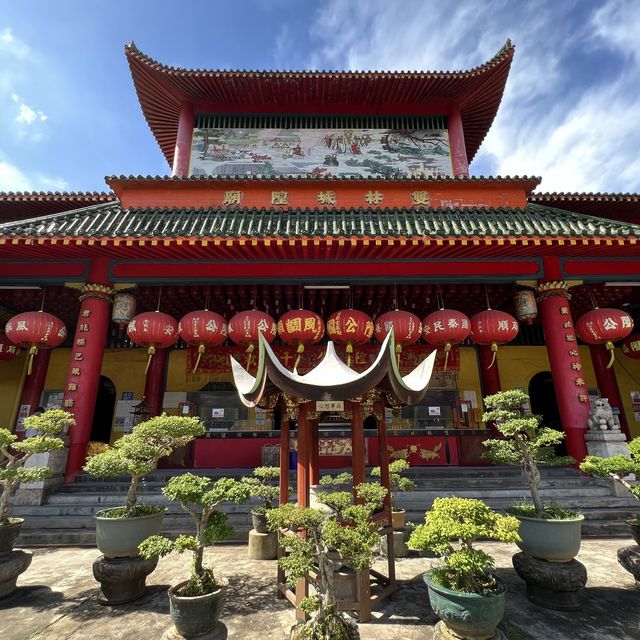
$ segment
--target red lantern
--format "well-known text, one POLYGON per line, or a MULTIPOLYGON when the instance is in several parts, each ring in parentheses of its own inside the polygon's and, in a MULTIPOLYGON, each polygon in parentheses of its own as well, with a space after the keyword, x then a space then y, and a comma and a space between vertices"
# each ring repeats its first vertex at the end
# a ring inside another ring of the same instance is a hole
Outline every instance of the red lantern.
POLYGON ((520 290, 515 293, 514 298, 515 316, 518 321, 524 324, 530 325, 534 322, 538 315, 537 306, 534 293, 530 290, 520 290))
POLYGON ((382 342, 393 327, 396 352, 399 368, 400 362, 400 356, 403 345, 414 344, 420 338, 422 331, 422 326, 419 318, 410 312, 399 310, 394 310, 384 314, 378 318, 375 323, 375 336, 378 341, 382 342))
POLYGON ((640 333, 636 333, 625 338, 622 343, 621 348, 624 354, 628 357, 632 359, 640 359, 640 333))
POLYGON ((276 324, 273 318, 266 313, 256 310, 248 310, 238 313, 232 317, 228 324, 227 328, 229 337, 235 344, 243 346, 246 344, 248 356, 247 367, 251 365, 252 354, 258 342, 261 333, 268 343, 272 343, 276 336, 276 324))
POLYGON ((610 353, 610 360, 606 368, 611 368, 615 359, 615 348, 613 343, 626 337, 633 331, 633 320, 629 314, 621 310, 608 308, 596 308, 581 316, 575 323, 576 335, 584 342, 591 345, 604 344, 610 353))
POLYGON ((335 342, 346 345, 347 361, 347 365, 351 367, 351 358, 353 351, 353 346, 367 343, 373 337, 374 329, 374 325, 372 319, 366 314, 358 310, 346 309, 337 312, 331 315, 327 322, 327 332, 330 338, 335 342))
POLYGON ((29 359, 27 373, 31 375, 33 359, 39 349, 53 349, 63 343, 67 336, 67 330, 62 320, 48 313, 41 311, 31 311, 14 316, 7 323, 5 329, 6 335, 12 343, 29 349, 29 359))
POLYGON ((311 311, 303 309, 292 310, 282 315, 277 324, 277 330, 279 335, 284 342, 288 344, 297 345, 297 358, 294 365, 294 371, 300 363, 301 356, 304 351, 305 344, 313 344, 322 339, 325 331, 325 326, 321 317, 317 314, 311 311))
POLYGON ((205 352, 206 346, 216 346, 221 344, 226 340, 227 334, 227 326, 223 317, 216 313, 208 310, 200 310, 189 313, 182 317, 178 324, 178 332, 181 338, 189 345, 198 346, 198 356, 192 373, 196 373, 198 367, 203 353, 205 352))
POLYGON ((6 335, 0 335, 0 361, 9 361, 13 360, 18 355, 19 349, 13 342, 8 339, 6 335))
POLYGON ((152 311, 139 314, 130 321, 127 328, 127 332, 129 339, 139 346, 148 347, 148 358, 145 375, 147 371, 152 358, 155 353, 157 348, 166 348, 173 345, 177 341, 178 335, 178 324, 175 319, 167 314, 157 311, 152 311))
POLYGON ((495 363, 498 347, 511 341, 517 336, 519 329, 518 323, 516 319, 508 313, 492 309, 488 309, 474 315, 471 319, 471 328, 472 338, 475 343, 479 345, 490 345, 494 355, 488 369, 495 363))
POLYGON ((470 333, 471 327, 469 318, 461 312, 443 308, 428 315, 422 322, 422 336, 427 343, 440 347, 444 347, 445 351, 445 361, 444 370, 447 369, 448 358, 452 345, 457 344, 465 340, 470 333))

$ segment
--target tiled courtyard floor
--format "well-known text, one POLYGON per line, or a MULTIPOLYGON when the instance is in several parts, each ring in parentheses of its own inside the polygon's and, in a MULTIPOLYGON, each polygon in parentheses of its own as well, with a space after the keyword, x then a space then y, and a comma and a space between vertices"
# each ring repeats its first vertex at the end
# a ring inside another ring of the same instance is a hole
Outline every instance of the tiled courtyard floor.
MULTIPOLYGON (((99 605, 95 599, 96 583, 93 578, 91 564, 98 554, 96 549, 82 548, 35 548, 33 563, 19 581, 20 591, 0 603, 0 640, 100 640, 105 639, 158 640, 171 625, 166 591, 169 584, 178 582, 187 576, 190 557, 173 555, 161 560, 155 572, 149 577, 147 594, 135 603, 110 608, 99 605)), ((510 639, 562 640, 640 640, 640 593, 631 576, 617 564, 616 549, 632 543, 631 539, 584 540, 578 559, 585 564, 589 573, 585 605, 579 613, 559 613, 538 608, 526 600, 524 586, 511 567, 511 555, 517 550, 513 545, 485 544, 497 558, 498 573, 508 584, 506 623, 502 626, 510 639)), ((219 574, 229 578, 230 588, 223 614, 227 637, 236 640, 285 640, 294 621, 293 609, 275 596, 275 562, 248 560, 245 546, 217 546, 212 553, 219 574)), ((397 573, 402 583, 393 600, 387 600, 374 614, 376 620, 359 626, 363 640, 431 640, 436 619, 428 606, 427 591, 420 575, 435 561, 425 558, 410 558, 397 561, 397 573)))

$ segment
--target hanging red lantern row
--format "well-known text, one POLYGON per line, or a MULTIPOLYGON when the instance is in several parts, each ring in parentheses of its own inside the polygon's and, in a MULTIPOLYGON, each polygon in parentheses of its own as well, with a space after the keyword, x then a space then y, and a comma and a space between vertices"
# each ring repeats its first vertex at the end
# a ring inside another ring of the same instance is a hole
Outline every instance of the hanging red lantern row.
POLYGON ((422 335, 424 340, 428 343, 437 347, 444 347, 445 356, 444 371, 447 367, 449 354, 453 345, 463 342, 469 335, 471 331, 471 326, 469 318, 463 313, 456 310, 442 308, 432 313, 425 317, 422 323, 422 335))
POLYGON ((283 314, 278 321, 277 326, 277 332, 280 337, 286 344, 297 345, 297 357, 294 366, 295 371, 298 366, 306 344, 314 344, 320 341, 324 335, 325 327, 323 320, 319 315, 311 311, 303 309, 296 309, 283 314))
POLYGON ((575 322, 576 335, 584 342, 591 345, 603 344, 610 353, 610 358, 607 369, 613 365, 615 358, 615 347, 613 343, 626 337, 633 331, 633 320, 629 314, 621 310, 609 308, 596 308, 583 315, 575 322))
POLYGON ((514 295, 515 318, 521 323, 528 325, 532 325, 538 315, 537 305, 534 292, 530 290, 519 290, 514 295))
POLYGON ((622 352, 628 357, 632 359, 640 359, 640 333, 636 333, 628 336, 623 341, 621 345, 622 352))
POLYGON ((258 344, 260 333, 270 345, 276 337, 276 324, 273 318, 266 313, 256 310, 248 310, 237 313, 229 322, 227 329, 229 338, 236 344, 242 346, 246 346, 246 351, 248 355, 247 364, 247 368, 251 364, 253 352, 258 344))
POLYGON ((0 337, 0 361, 10 361, 16 358, 19 351, 19 347, 10 340, 8 338, 6 335, 2 334, 0 337))
POLYGON ((399 310, 394 310, 381 315, 376 321, 374 330, 376 339, 382 343, 386 336, 393 328, 394 332, 395 348, 397 356, 398 368, 400 365, 400 356, 403 345, 408 345, 413 344, 418 341, 422 333, 422 326, 419 318, 410 312, 399 310))
POLYGON ((347 360, 347 364, 350 368, 354 346, 365 344, 370 341, 374 333, 374 324, 371 318, 363 312, 351 309, 345 309, 334 313, 329 318, 326 325, 328 334, 331 340, 338 343, 346 346, 347 360))
POLYGON ((227 338, 227 326, 223 317, 216 313, 205 309, 191 312, 182 317, 178 324, 178 332, 180 336, 187 344, 198 347, 198 354, 195 365, 192 372, 195 374, 198 368, 201 358, 205 351, 207 346, 217 346, 222 344, 227 338))
POLYGON ((152 358, 158 348, 167 348, 175 344, 178 338, 178 323, 173 317, 159 311, 151 311, 139 314, 130 321, 127 328, 127 334, 130 340, 136 344, 143 347, 147 347, 148 359, 145 374, 148 370, 152 358))
POLYGON ((514 339, 518 334, 519 328, 517 320, 509 314, 502 311, 492 309, 488 309, 476 314, 470 319, 472 340, 475 344, 488 346, 490 345, 493 356, 492 360, 488 368, 492 367, 496 361, 498 346, 506 344, 514 339))
POLYGON ((27 375, 31 375, 33 360, 39 349, 52 349, 61 345, 67 337, 67 331, 63 321, 53 315, 40 310, 22 313, 12 317, 6 325, 5 332, 8 339, 16 345, 29 349, 29 357, 27 375))

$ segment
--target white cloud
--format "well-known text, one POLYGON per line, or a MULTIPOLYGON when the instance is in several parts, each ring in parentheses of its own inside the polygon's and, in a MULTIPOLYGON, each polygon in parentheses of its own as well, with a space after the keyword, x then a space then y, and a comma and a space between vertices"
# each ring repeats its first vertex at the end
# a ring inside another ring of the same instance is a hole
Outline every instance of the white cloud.
POLYGON ((41 122, 45 122, 47 120, 47 116, 41 111, 37 111, 33 109, 24 103, 19 104, 19 113, 15 120, 18 123, 22 124, 29 125, 37 121, 41 122))
POLYGON ((6 162, 0 161, 0 191, 28 191, 32 190, 32 184, 25 174, 15 166, 6 162))
POLYGON ((31 51, 28 45, 14 35, 12 28, 6 27, 0 31, 0 52, 10 54, 8 55, 21 59, 29 58, 31 51))

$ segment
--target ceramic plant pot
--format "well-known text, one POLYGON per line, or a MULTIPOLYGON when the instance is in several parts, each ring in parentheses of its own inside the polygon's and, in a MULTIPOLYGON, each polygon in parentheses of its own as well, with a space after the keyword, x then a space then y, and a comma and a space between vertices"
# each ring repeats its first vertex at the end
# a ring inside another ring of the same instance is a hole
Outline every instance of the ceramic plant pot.
POLYGON ((177 596, 176 593, 185 585, 186 581, 174 586, 169 589, 170 609, 170 615, 177 631, 185 638, 193 638, 207 633, 213 629, 219 620, 224 602, 228 585, 227 581, 221 580, 221 586, 213 593, 200 596, 190 597, 177 596))
POLYGON ((0 525, 0 557, 10 554, 12 552, 19 534, 24 520, 20 518, 11 518, 10 524, 0 525))
POLYGON ((266 513, 262 512, 258 512, 251 510, 252 523, 253 527, 257 533, 268 533, 269 531, 267 524, 267 520, 266 513))
POLYGON ((584 516, 580 515, 570 519, 544 519, 532 518, 518 515, 517 517, 520 522, 519 534, 522 540, 516 544, 522 551, 531 556, 551 562, 569 562, 578 554, 581 542, 581 527, 584 516))
POLYGON ((106 558, 132 557, 139 556, 138 545, 147 538, 160 532, 164 516, 164 510, 157 513, 131 518, 111 518, 100 516, 100 511, 96 516, 96 543, 98 548, 106 558))
POLYGON ((393 529, 404 529, 406 522, 406 510, 393 510, 392 513, 392 525, 393 529))
POLYGON ((496 629, 504 614, 506 585, 500 582, 499 591, 486 595, 460 592, 448 589, 435 583, 428 572, 422 577, 427 585, 431 607, 436 614, 456 637, 478 640, 487 640, 494 637, 496 629))

